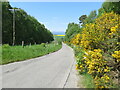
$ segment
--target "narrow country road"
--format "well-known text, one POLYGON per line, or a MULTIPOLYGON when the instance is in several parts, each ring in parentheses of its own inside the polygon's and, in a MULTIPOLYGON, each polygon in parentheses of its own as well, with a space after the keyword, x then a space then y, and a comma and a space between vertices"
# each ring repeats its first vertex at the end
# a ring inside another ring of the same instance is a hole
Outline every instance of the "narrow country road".
POLYGON ((67 81, 66 81, 70 72, 72 66, 74 62, 74 57, 73 50, 65 44, 63 44, 63 48, 58 51, 44 56, 29 60, 18 62, 13 63, 5 65, 2 66, 2 85, 3 88, 64 88, 67 81))

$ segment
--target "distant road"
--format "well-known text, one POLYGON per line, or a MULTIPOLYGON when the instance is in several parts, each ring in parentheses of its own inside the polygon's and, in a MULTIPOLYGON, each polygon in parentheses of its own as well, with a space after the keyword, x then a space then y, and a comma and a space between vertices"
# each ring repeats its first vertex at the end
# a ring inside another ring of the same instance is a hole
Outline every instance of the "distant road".
POLYGON ((3 78, 2 76, 3 80, 2 87, 5 88, 63 88, 66 82, 69 73, 71 68, 74 61, 74 57, 73 50, 69 47, 67 45, 63 44, 63 48, 58 51, 44 56, 29 60, 18 62, 13 63, 5 65, 2 66, 3 72, 2 71, 3 78))

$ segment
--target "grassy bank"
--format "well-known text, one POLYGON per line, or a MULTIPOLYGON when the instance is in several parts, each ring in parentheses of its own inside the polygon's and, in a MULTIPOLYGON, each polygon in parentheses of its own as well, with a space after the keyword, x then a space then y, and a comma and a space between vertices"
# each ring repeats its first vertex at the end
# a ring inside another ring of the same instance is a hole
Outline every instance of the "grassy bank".
POLYGON ((58 50, 62 47, 62 45, 58 45, 53 43, 49 44, 43 44, 45 43, 38 45, 25 46, 24 48, 21 46, 15 46, 3 45, 2 48, 2 63, 0 61, 0 64, 6 64, 13 62, 22 61, 28 59, 37 57, 42 56, 48 54, 52 52, 54 52, 58 50))
POLYGON ((85 88, 95 88, 94 80, 93 80, 92 76, 86 73, 84 73, 83 75, 82 73, 83 79, 82 80, 82 84, 83 84, 85 88))

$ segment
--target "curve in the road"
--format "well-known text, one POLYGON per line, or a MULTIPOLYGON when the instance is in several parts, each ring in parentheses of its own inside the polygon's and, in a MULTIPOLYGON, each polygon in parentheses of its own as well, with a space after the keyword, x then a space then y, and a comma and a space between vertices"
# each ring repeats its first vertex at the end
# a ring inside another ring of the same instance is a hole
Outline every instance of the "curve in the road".
POLYGON ((65 44, 64 43, 62 47, 59 51, 52 53, 51 54, 36 58, 29 60, 18 62, 13 63, 5 65, 2 66, 2 85, 3 88, 63 88, 67 79, 71 68, 74 61, 74 55, 73 51, 70 47, 65 44))

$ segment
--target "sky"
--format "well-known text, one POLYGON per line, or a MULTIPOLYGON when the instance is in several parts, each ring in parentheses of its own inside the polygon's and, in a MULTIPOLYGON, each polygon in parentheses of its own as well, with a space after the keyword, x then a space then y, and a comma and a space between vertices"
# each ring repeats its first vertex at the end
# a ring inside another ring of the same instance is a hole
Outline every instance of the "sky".
POLYGON ((67 26, 68 24, 73 22, 78 23, 79 23, 79 22, 78 18, 82 15, 89 15, 92 10, 98 10, 101 6, 103 2, 10 2, 11 6, 14 7, 20 8, 24 10, 30 15, 35 17, 40 23, 44 24, 46 28, 50 30, 52 32, 65 32, 67 28, 67 26))

